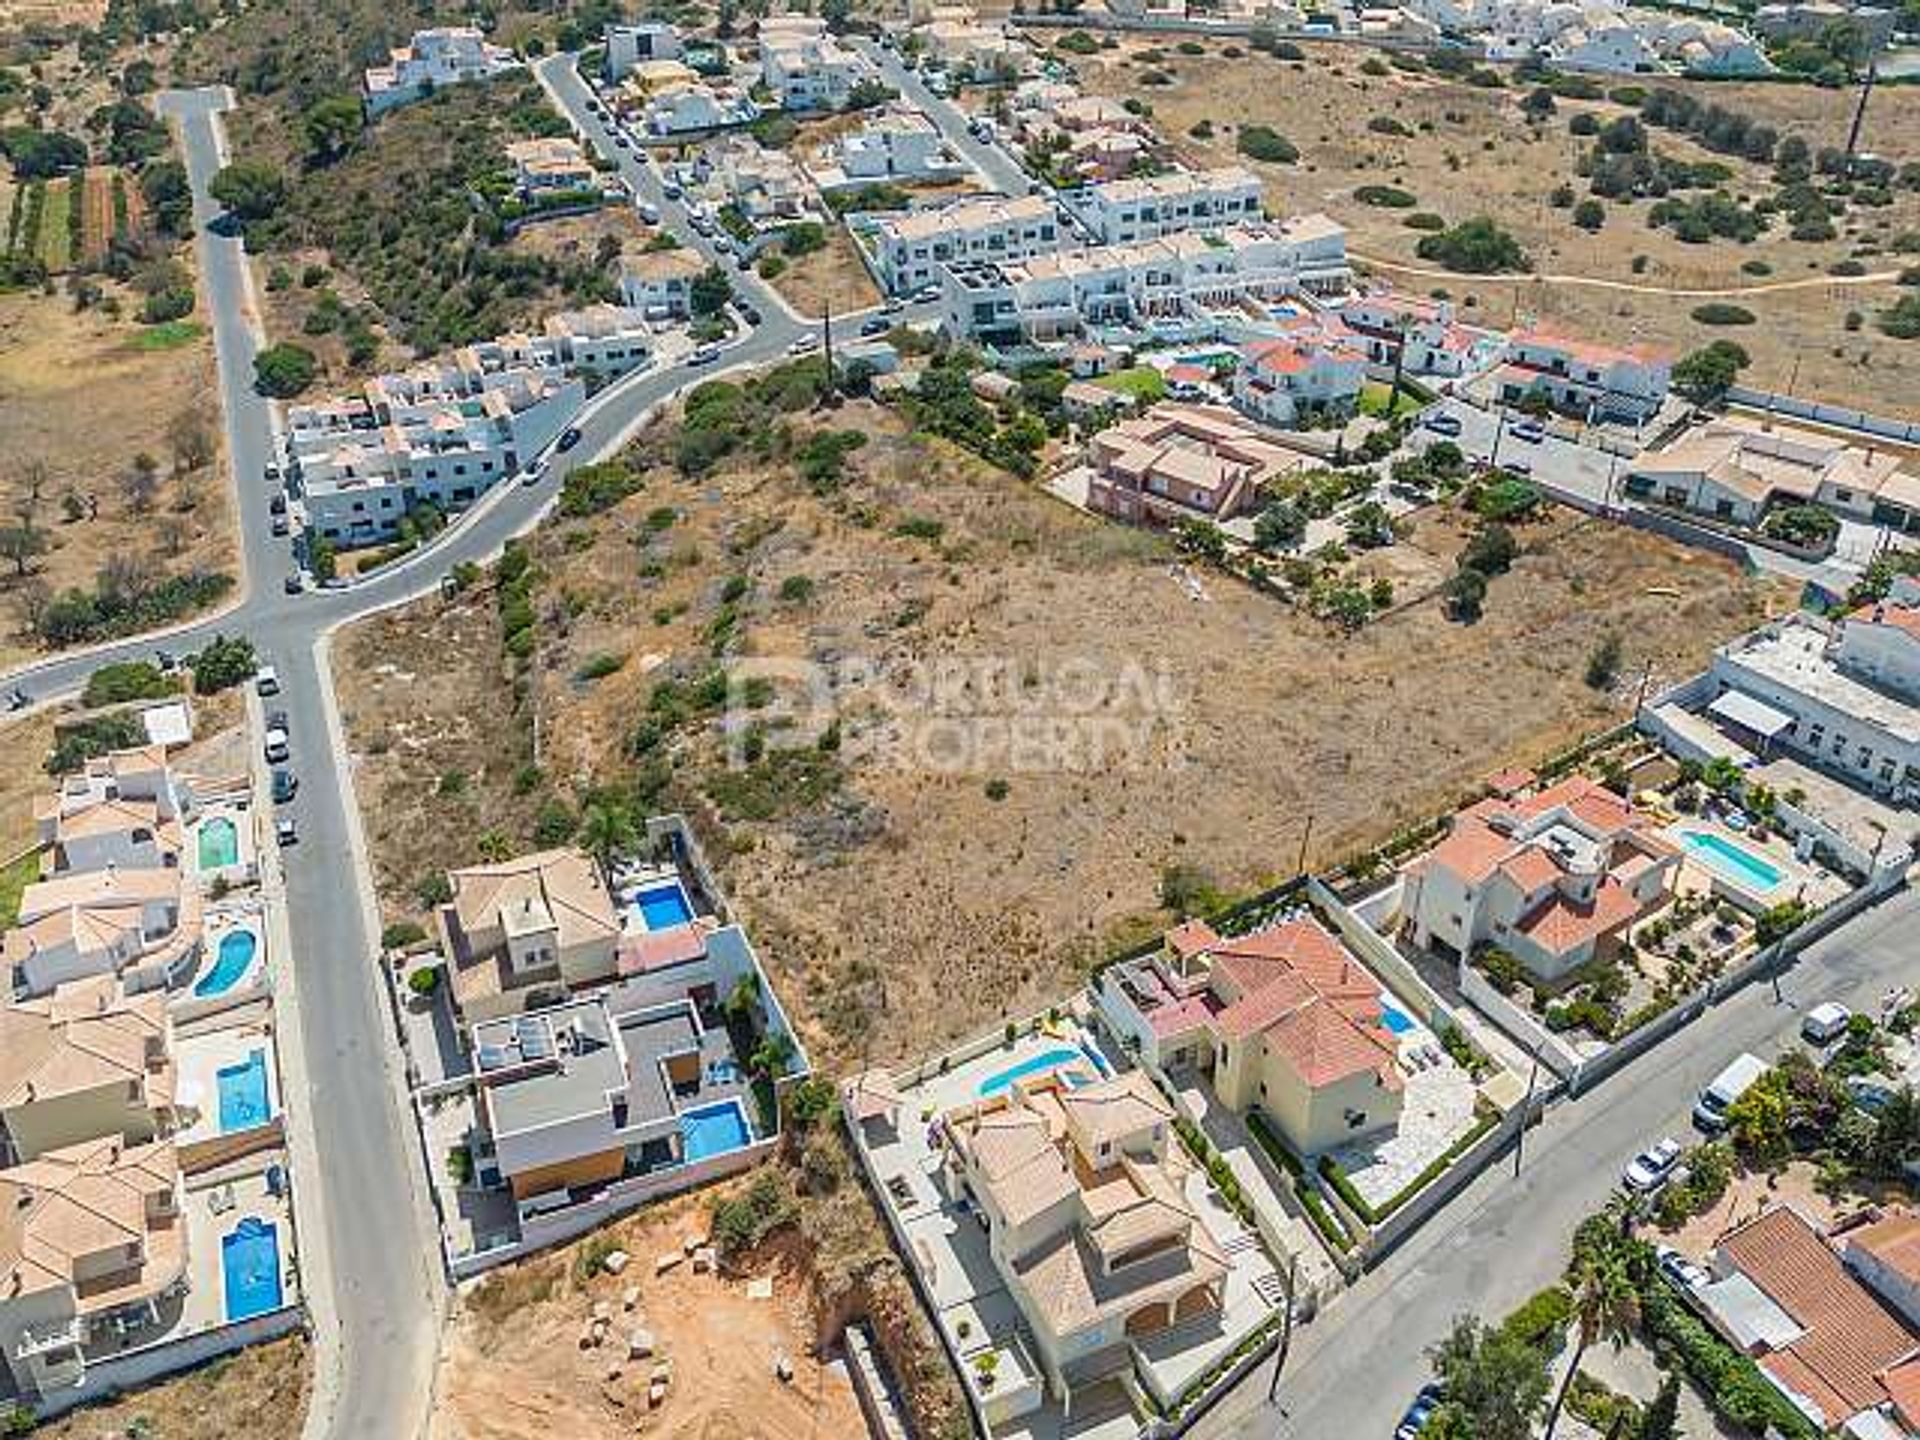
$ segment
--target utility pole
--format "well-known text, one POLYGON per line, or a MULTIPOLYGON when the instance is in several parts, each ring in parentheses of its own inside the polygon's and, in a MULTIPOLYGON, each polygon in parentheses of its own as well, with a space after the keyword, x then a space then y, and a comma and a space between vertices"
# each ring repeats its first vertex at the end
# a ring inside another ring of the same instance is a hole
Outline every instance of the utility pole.
POLYGON ((1300 844, 1299 853, 1296 865, 1296 875, 1305 874, 1309 843, 1313 831, 1314 817, 1313 813, 1309 812, 1300 844))
POLYGON ((1544 1036, 1537 1040, 1532 1053, 1532 1060, 1525 1097, 1522 1103, 1521 1121, 1516 1132, 1514 1179, 1519 1177, 1522 1167, 1525 1134, 1528 1127, 1542 1051, 1545 1041, 1544 1036))
POLYGON ((1290 1252, 1287 1266, 1281 1337, 1267 1395, 1268 1405, 1274 1402, 1289 1353, 1294 1319, 1298 1256, 1290 1252))
POLYGON ((833 353, 831 323, 831 301, 824 303, 821 327, 823 351, 826 366, 825 387, 825 398, 830 402, 836 393, 836 382, 833 353))
POLYGON ((1850 125, 1846 147, 1846 156, 1849 174, 1851 174, 1868 104, 1877 79, 1877 56, 1870 60, 1850 125))

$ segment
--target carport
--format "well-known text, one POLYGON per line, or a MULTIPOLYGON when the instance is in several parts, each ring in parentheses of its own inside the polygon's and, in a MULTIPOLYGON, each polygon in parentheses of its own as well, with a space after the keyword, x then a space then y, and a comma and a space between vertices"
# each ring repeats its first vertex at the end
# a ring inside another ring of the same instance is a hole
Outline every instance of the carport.
POLYGON ((1737 690, 1728 690, 1713 701, 1707 708, 1707 713, 1715 719, 1758 741, 1759 754, 1763 760, 1769 757, 1775 738, 1794 723, 1793 716, 1757 698, 1737 690))

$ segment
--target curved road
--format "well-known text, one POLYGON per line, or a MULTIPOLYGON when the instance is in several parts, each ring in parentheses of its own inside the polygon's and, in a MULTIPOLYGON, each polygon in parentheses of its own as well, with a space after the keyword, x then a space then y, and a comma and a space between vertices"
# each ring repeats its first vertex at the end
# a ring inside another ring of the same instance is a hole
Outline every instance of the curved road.
MULTIPOLYGON (((583 438, 535 487, 502 482, 424 548, 363 580, 288 596, 281 583, 294 567, 288 541, 271 536, 265 468, 274 455, 274 408, 251 389, 260 321, 242 246, 207 187, 226 156, 219 114, 233 104, 229 93, 211 90, 166 92, 157 107, 176 124, 191 185, 202 296, 211 319, 242 551, 241 598, 225 611, 166 630, 55 657, 15 670, 3 682, 41 703, 77 692, 101 664, 196 649, 218 633, 244 634, 277 670, 302 784, 291 806, 301 839, 281 856, 297 983, 288 1013, 297 1025, 306 1088, 288 1105, 310 1134, 319 1172, 302 1189, 303 1277, 318 1340, 315 1404, 306 1433, 349 1440, 412 1440, 427 1419, 445 1283, 417 1138, 410 1121, 377 967, 377 915, 363 861, 326 655, 326 640, 336 628, 432 592, 456 564, 486 561, 539 520, 570 468, 613 452, 651 411, 715 371, 687 366, 634 373, 597 394, 576 420, 583 438)), ((617 158, 636 194, 653 198, 683 242, 699 246, 682 207, 666 203, 652 170, 631 151, 617 151, 585 105, 588 93, 569 56, 556 56, 537 67, 542 82, 584 135, 617 158)), ((771 363, 813 327, 751 275, 735 273, 735 283, 763 313, 763 322, 725 350, 719 365, 732 369, 771 363)), ((850 339, 868 312, 835 319, 835 332, 850 339)))

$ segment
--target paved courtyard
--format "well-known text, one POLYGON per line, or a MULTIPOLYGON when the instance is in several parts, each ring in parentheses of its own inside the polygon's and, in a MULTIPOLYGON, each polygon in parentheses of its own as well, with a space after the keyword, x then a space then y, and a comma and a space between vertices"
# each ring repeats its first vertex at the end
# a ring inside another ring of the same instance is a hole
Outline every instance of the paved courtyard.
POLYGON ((1398 1128, 1382 1137, 1331 1151, 1334 1160, 1345 1170, 1361 1197, 1375 1207, 1402 1191, 1474 1126, 1477 1089, 1471 1076, 1444 1053, 1436 1036, 1424 1025, 1414 1020, 1399 1040, 1400 1065, 1405 1083, 1403 1110, 1398 1128))

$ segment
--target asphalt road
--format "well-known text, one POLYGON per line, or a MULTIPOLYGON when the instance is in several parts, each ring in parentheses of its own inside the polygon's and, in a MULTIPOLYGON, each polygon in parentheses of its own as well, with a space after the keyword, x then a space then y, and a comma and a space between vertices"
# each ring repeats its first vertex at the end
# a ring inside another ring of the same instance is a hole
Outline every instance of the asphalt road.
POLYGON ((950 145, 967 160, 1001 193, 1011 196, 1027 195, 1031 181, 1015 160, 999 145, 980 141, 968 130, 965 115, 949 100, 934 94, 900 56, 899 52, 864 37, 855 37, 851 42, 876 64, 885 83, 897 90, 904 100, 924 111, 950 145))
POLYGON ((1522 1173, 1515 1179, 1510 1155, 1493 1165, 1314 1322, 1297 1332, 1275 1408, 1264 1403, 1272 1371, 1263 1366, 1195 1430, 1201 1440, 1230 1435, 1276 1440, 1386 1440, 1428 1371, 1425 1353, 1463 1312, 1498 1317, 1559 1276, 1575 1225, 1605 1203, 1630 1157, 1664 1134, 1690 1139, 1690 1108, 1700 1088, 1743 1049, 1767 1059, 1797 1042, 1799 1019, 1814 1005, 1832 999, 1873 1015, 1889 986, 1920 984, 1920 893, 1906 890, 1806 951, 1782 977, 1783 1005, 1764 981, 1751 984, 1674 1037, 1647 1052, 1580 1096, 1554 1105, 1525 1141, 1522 1173))

